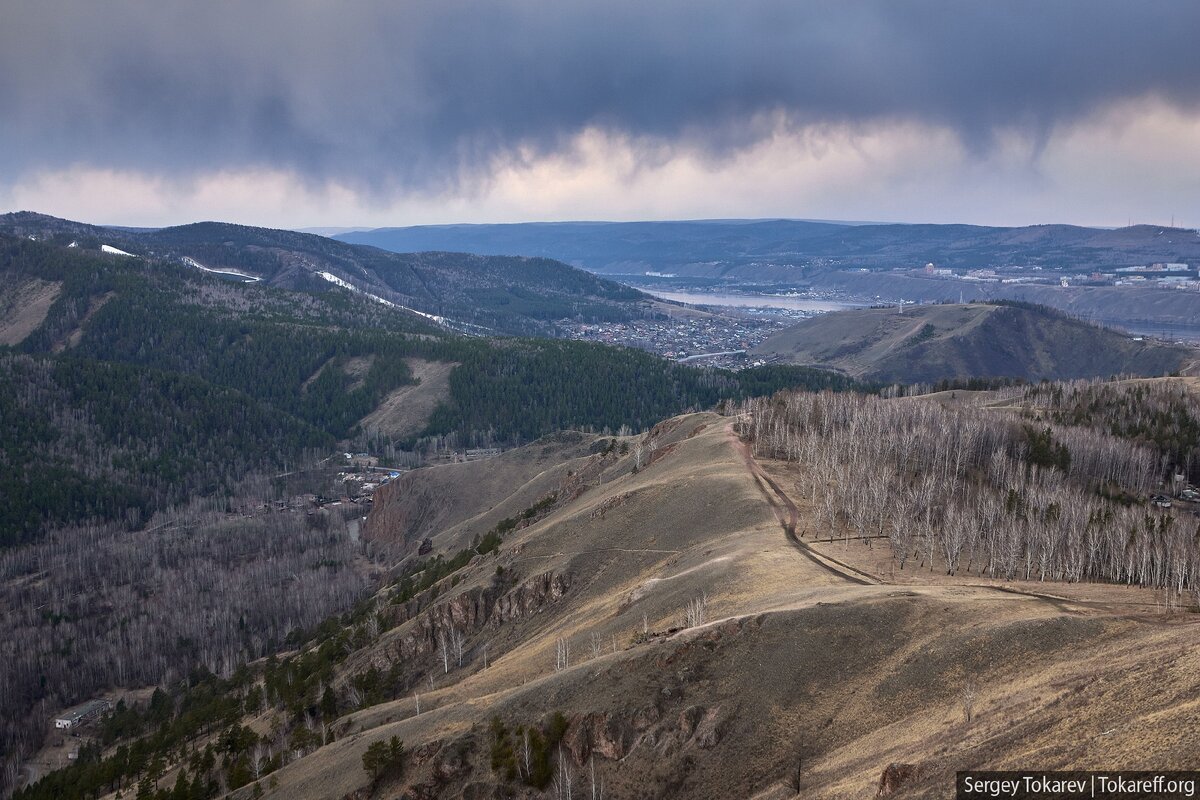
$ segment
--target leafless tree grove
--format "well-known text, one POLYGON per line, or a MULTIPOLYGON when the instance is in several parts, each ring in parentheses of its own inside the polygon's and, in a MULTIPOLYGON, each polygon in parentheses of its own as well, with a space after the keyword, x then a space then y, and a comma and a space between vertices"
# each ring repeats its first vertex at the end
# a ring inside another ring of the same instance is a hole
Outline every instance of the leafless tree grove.
POLYGON ((706 593, 688 602, 685 608, 684 627, 689 628, 700 626, 704 624, 706 620, 705 616, 707 609, 707 595, 706 593))
POLYGON ((557 768, 552 783, 555 799, 560 800, 572 800, 573 776, 568 760, 565 756, 561 744, 558 749, 557 768))
POLYGON ((142 531, 129 531, 119 526, 84 526, 50 531, 41 542, 0 553, 0 761, 10 761, 40 745, 49 714, 113 688, 161 685, 180 679, 199 665, 226 677, 239 665, 281 648, 290 632, 312 628, 330 615, 349 609, 370 586, 366 576, 352 565, 360 553, 337 517, 312 526, 303 515, 278 514, 255 519, 231 519, 216 507, 207 515, 201 504, 175 515, 161 515, 142 531))
POLYGON ((1012 410, 947 407, 938 403, 850 394, 787 393, 744 404, 741 428, 758 455, 795 462, 803 467, 799 492, 814 499, 822 530, 809 533, 888 542, 900 569, 909 565, 1009 579, 1121 582, 1163 588, 1179 593, 1200 590, 1200 525, 1188 513, 1156 508, 1146 501, 1179 468, 1181 455, 1162 452, 1142 436, 1114 436, 1109 430, 1157 430, 1156 425, 1174 425, 1183 432, 1200 417, 1200 403, 1172 388, 1149 390, 1080 382, 1010 390, 1025 409, 1024 415, 1012 410), (1031 430, 1047 431, 1061 463, 1046 465, 1031 457, 1031 430), (1156 421, 1155 393, 1166 393, 1177 409, 1178 422, 1156 421), (1109 402, 1097 392, 1117 392, 1109 402))

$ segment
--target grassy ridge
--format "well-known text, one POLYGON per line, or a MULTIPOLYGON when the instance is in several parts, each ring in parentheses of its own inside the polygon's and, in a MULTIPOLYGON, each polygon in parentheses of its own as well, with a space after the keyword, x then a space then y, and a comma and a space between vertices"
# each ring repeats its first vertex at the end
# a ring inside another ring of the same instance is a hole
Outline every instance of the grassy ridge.
POLYGON ((800 323, 773 336, 755 349, 755 354, 789 363, 816 365, 836 369, 848 375, 876 381, 909 383, 980 377, 1063 380, 1128 374, 1156 377, 1177 371, 1196 355, 1186 348, 1133 340, 1126 335, 1071 318, 1061 312, 1029 304, 1008 302, 987 304, 910 306, 901 313, 895 308, 862 309, 826 314, 800 323))

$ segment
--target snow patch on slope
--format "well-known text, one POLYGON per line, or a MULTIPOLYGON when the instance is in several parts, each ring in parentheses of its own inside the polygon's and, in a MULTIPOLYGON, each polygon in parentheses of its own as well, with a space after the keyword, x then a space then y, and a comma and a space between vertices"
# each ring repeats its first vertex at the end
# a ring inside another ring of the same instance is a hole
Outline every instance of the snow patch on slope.
POLYGON ((229 269, 212 269, 189 257, 184 256, 180 259, 185 265, 193 267, 209 273, 220 275, 225 275, 242 278, 249 283, 262 281, 261 277, 252 275, 235 270, 229 269))
POLYGON ((439 324, 446 324, 445 318, 400 305, 391 301, 365 291, 337 276, 325 271, 317 271, 314 273, 327 281, 390 307, 410 312, 431 320, 439 324))
POLYGON ((138 257, 133 254, 106 244, 101 246, 101 252, 128 257, 138 257))

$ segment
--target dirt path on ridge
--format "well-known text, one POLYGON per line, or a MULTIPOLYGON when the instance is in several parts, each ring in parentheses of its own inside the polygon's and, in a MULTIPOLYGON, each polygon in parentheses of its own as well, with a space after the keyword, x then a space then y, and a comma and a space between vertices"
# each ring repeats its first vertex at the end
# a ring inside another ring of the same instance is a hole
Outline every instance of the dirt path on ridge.
POLYGON ((751 476, 774 514, 790 544, 819 567, 847 581, 860 585, 879 585, 881 581, 853 567, 814 551, 796 535, 800 512, 794 502, 761 467, 754 458, 747 444, 737 437, 731 422, 726 429, 731 446, 742 458, 751 476))

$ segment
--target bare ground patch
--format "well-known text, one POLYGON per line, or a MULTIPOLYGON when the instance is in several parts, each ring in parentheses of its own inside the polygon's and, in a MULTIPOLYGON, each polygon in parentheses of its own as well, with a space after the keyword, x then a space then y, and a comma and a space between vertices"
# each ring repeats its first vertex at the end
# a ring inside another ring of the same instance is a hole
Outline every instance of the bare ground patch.
POLYGON ((376 429, 386 435, 402 437, 417 433, 424 427, 437 405, 449 396, 449 375, 458 364, 453 362, 437 362, 414 358, 406 360, 412 373, 419 383, 403 386, 390 393, 378 407, 359 422, 365 430, 376 429))
POLYGON ((58 282, 45 281, 37 278, 27 278, 10 284, 6 280, 0 286, 0 345, 15 345, 20 343, 42 323, 50 308, 61 292, 62 285, 58 282))

